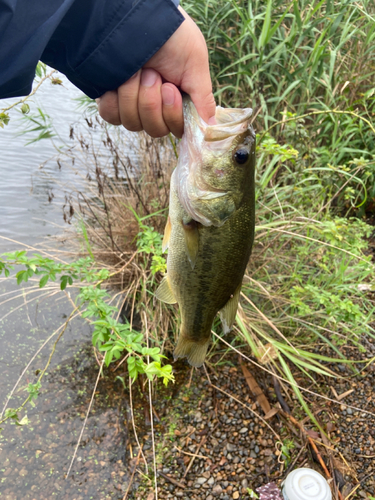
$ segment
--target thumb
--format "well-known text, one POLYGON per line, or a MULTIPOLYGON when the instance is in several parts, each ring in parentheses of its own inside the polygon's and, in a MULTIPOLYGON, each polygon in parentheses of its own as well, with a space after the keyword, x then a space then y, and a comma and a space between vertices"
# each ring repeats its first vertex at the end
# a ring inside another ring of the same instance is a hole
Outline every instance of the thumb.
POLYGON ((181 78, 180 87, 183 91, 189 94, 200 116, 207 123, 215 118, 216 105, 212 90, 212 84, 210 75, 208 49, 203 35, 196 24, 192 20, 180 6, 179 8, 185 18, 186 28, 191 30, 192 35, 189 39, 188 48, 185 53, 186 55, 185 67, 181 78))
POLYGON ((216 105, 214 97, 212 91, 206 92, 207 93, 202 92, 202 88, 197 89, 193 88, 188 92, 195 106, 200 117, 207 123, 212 124, 216 123, 215 116, 216 109, 216 105))

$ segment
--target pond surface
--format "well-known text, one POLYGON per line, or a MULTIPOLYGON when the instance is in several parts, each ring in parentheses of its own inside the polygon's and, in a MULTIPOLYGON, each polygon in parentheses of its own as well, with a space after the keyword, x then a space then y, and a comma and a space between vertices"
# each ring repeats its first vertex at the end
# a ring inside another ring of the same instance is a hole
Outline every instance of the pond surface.
MULTIPOLYGON (((30 423, 21 427, 6 422, 0 435, 0 497, 9 500, 27 499, 40 500, 55 498, 71 500, 122 498, 127 488, 127 476, 124 464, 127 441, 127 409, 121 384, 114 381, 116 375, 104 378, 99 384, 95 394, 93 407, 70 476, 65 479, 92 394, 98 372, 98 367, 92 351, 90 326, 79 317, 70 323, 58 344, 34 407, 28 406, 26 413, 30 423)), ((47 236, 61 234, 64 227, 61 205, 51 194, 69 185, 77 184, 76 174, 70 169, 60 168, 57 162, 57 151, 49 140, 44 140, 28 146, 23 145, 35 136, 15 136, 25 128, 17 113, 13 112, 8 126, 0 130, 1 161, 0 166, 0 253, 22 248, 22 244, 37 247, 47 236)), ((15 408, 26 398, 26 386, 37 381, 38 373, 46 364, 56 337, 45 343, 53 332, 63 326, 72 309, 71 301, 63 294, 52 289, 39 290, 35 282, 20 290, 13 279, 6 280, 0 276, 0 414, 11 391, 27 364, 32 360, 7 407, 15 408)), ((38 106, 51 116, 55 128, 64 141, 68 141, 70 126, 80 120, 82 113, 73 99, 83 95, 62 76, 63 86, 53 86, 48 82, 44 83, 30 104, 32 114, 38 106)))

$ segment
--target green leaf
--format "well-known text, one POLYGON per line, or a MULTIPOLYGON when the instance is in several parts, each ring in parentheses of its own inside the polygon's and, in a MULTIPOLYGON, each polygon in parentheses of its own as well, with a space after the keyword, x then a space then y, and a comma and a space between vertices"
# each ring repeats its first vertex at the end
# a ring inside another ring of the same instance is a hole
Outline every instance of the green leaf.
POLYGON ((49 277, 47 274, 45 275, 40 279, 39 283, 39 287, 42 288, 46 285, 49 279, 49 277))
POLYGON ((314 424, 323 432, 325 432, 321 428, 315 417, 311 411, 303 397, 303 396, 289 368, 289 367, 280 353, 278 353, 278 357, 283 370, 293 389, 304 410, 314 424))
POLYGON ((30 111, 30 107, 27 103, 23 103, 23 105, 21 107, 21 112, 24 114, 28 114, 30 111))
POLYGON ((16 425, 20 426, 24 426, 29 424, 30 422, 30 421, 27 416, 26 414, 21 420, 16 422, 16 425))
POLYGON ((8 113, 2 112, 0 114, 0 127, 3 128, 4 128, 4 125, 7 125, 9 122, 10 118, 8 113))
POLYGON ((270 32, 271 17, 272 9, 272 0, 268 0, 267 5, 265 17, 262 30, 259 41, 259 48, 262 48, 266 45, 269 38, 270 32))

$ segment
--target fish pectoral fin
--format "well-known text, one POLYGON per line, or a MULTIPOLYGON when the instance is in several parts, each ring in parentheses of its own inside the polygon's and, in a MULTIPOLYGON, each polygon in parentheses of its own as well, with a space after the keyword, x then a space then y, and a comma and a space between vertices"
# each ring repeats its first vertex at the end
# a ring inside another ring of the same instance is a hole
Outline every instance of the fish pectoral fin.
POLYGON ((242 283, 241 282, 235 291, 224 307, 220 311, 220 317, 222 324, 223 330, 225 334, 229 332, 232 328, 236 316, 238 305, 241 288, 242 283))
POLYGON ((193 220, 192 220, 187 223, 182 222, 182 226, 184 231, 185 247, 189 262, 190 262, 192 269, 194 269, 198 252, 199 242, 199 231, 198 229, 199 223, 193 220))
POLYGON ((171 230, 172 226, 171 225, 170 216, 168 216, 168 219, 165 227, 163 240, 162 245, 162 252, 165 252, 169 245, 170 236, 171 234, 171 230))
POLYGON ((155 295, 159 300, 168 304, 173 304, 177 302, 177 301, 171 288, 169 283, 168 276, 165 276, 162 281, 155 293, 155 295))

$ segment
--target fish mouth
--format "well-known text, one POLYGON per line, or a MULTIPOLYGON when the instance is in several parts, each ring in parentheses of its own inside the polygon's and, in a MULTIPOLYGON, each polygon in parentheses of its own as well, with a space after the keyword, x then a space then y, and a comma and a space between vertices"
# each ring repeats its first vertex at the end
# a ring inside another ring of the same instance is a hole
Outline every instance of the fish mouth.
POLYGON ((207 142, 215 142, 231 138, 245 132, 249 126, 249 122, 253 112, 252 108, 237 109, 233 108, 223 108, 217 105, 215 114, 216 124, 208 125, 199 115, 191 99, 186 95, 183 100, 184 114, 184 121, 187 129, 185 133, 191 137, 195 136, 207 142))
POLYGON ((204 140, 207 142, 212 142, 221 141, 236 136, 245 132, 248 128, 250 119, 253 113, 252 108, 236 109, 227 109, 217 106, 215 116, 217 123, 214 125, 207 125, 204 135, 204 140))

